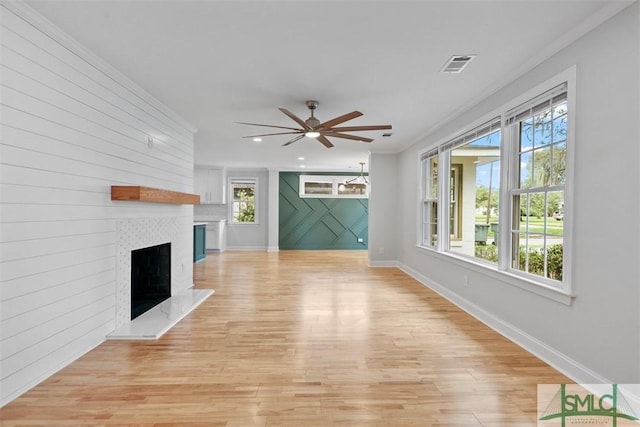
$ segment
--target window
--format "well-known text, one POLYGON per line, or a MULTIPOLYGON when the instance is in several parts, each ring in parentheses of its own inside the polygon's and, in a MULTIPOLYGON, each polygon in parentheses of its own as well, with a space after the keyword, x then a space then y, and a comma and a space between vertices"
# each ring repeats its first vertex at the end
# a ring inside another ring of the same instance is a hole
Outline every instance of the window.
POLYGON ((569 83, 564 82, 478 126, 442 143, 421 155, 421 209, 420 246, 474 260, 500 271, 506 271, 568 292, 567 274, 563 274, 567 250, 565 243, 569 219, 565 214, 567 175, 571 113, 568 92, 569 83), (438 179, 439 174, 447 179, 438 179))
POLYGON ((421 161, 422 163, 422 174, 423 178, 422 187, 422 216, 423 220, 422 233, 422 245, 429 247, 436 248, 438 244, 437 223, 438 197, 438 152, 437 149, 422 155, 421 161))
POLYGON ((301 198, 368 198, 369 190, 369 185, 367 177, 363 174, 356 176, 352 175, 348 176, 312 175, 300 175, 299 182, 299 194, 301 198))
POLYGON ((449 189, 450 198, 449 223, 449 239, 448 250, 481 259, 487 262, 497 263, 498 257, 499 196, 500 182, 500 154, 501 140, 500 119, 496 118, 457 140, 449 153, 451 162, 449 189))
POLYGON ((230 184, 231 204, 230 202, 231 216, 231 223, 236 224, 257 224, 257 211, 256 207, 257 179, 231 179, 230 184))
POLYGON ((564 219, 564 205, 566 174, 567 146, 567 87, 563 85, 511 113, 507 119, 516 158, 510 196, 512 209, 511 230, 511 252, 510 267, 515 270, 555 280, 562 281, 563 275, 564 219))
POLYGON ((368 183, 362 182, 347 182, 348 180, 354 178, 347 178, 347 180, 343 180, 344 182, 338 184, 338 196, 348 196, 346 195, 355 196, 364 196, 368 194, 368 183))
POLYGON ((329 195, 333 194, 333 181, 317 182, 305 182, 304 184, 303 191, 305 195, 329 195))

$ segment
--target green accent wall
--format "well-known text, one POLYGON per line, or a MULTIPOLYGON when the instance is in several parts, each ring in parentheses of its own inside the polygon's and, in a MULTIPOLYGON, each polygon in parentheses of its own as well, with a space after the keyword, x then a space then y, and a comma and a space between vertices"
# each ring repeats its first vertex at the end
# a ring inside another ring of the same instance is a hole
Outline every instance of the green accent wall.
POLYGON ((318 198, 299 198, 299 179, 300 173, 292 172, 280 172, 279 177, 279 248, 283 250, 294 249, 368 249, 368 199, 318 198), (363 242, 359 243, 357 238, 362 238, 363 242))

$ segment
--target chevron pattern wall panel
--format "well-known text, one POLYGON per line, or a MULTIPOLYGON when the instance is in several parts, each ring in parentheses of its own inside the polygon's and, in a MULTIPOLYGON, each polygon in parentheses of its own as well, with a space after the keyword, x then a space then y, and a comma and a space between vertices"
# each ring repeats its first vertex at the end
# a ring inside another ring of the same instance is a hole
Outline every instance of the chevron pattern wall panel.
POLYGON ((280 250, 291 249, 368 249, 368 199, 310 198, 299 198, 299 173, 289 172, 281 172, 279 180, 279 246, 280 250), (358 242, 359 237, 363 242, 358 242))

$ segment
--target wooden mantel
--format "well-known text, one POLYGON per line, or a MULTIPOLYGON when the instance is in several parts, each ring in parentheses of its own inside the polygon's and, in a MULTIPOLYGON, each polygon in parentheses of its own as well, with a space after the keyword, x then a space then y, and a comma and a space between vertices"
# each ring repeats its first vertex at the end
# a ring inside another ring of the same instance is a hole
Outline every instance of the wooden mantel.
POLYGON ((154 188, 139 186, 111 186, 111 200, 124 201, 135 201, 157 203, 182 204, 200 204, 200 196, 195 194, 184 193, 154 188))

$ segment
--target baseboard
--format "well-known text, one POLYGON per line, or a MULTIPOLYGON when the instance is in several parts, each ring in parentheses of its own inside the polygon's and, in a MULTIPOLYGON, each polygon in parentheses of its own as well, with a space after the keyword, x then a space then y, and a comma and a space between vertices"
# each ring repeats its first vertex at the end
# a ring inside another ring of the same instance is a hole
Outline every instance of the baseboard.
POLYGON ((226 249, 228 251, 267 251, 267 247, 265 246, 227 246, 226 249))
POLYGON ((267 251, 270 252, 279 252, 279 246, 271 246, 267 248, 267 251))
MULTIPOLYGON (((532 336, 497 317, 442 285, 402 263, 398 263, 398 268, 424 285, 497 332, 545 362, 577 383, 582 384, 612 384, 609 380, 532 336)), ((638 399, 634 395, 632 399, 638 399)))

